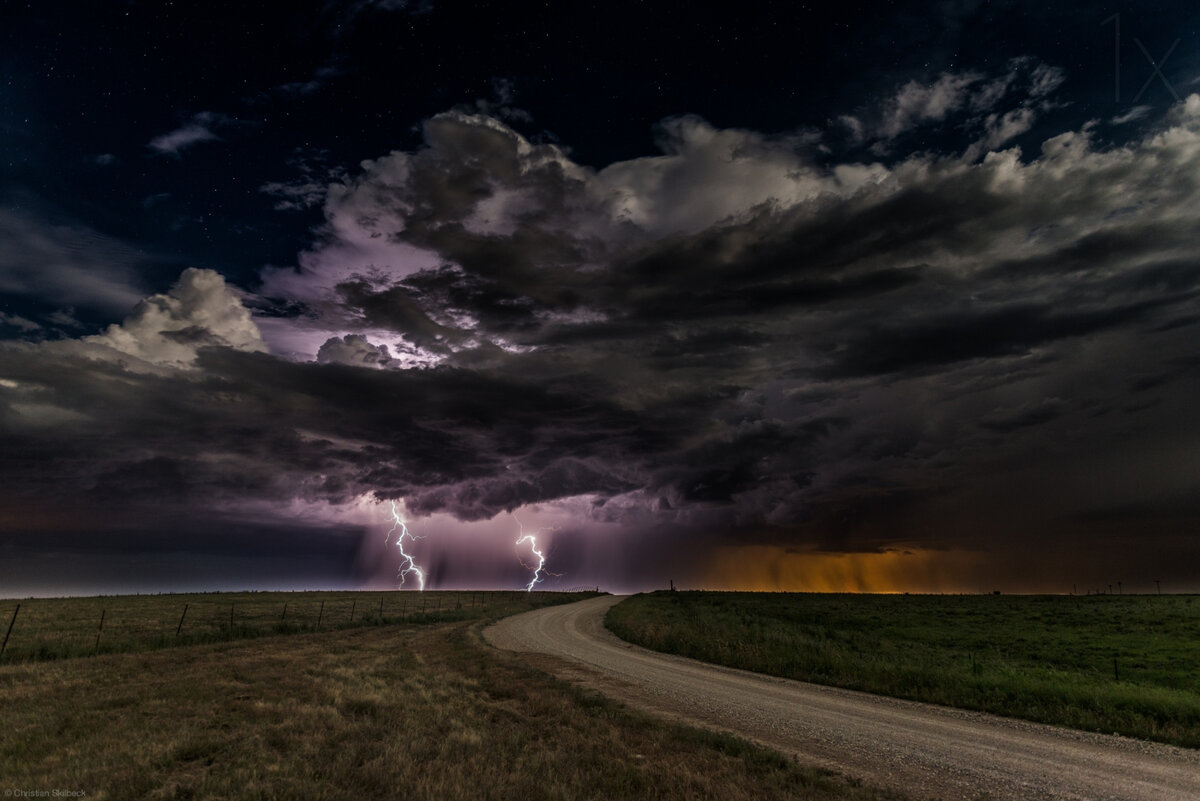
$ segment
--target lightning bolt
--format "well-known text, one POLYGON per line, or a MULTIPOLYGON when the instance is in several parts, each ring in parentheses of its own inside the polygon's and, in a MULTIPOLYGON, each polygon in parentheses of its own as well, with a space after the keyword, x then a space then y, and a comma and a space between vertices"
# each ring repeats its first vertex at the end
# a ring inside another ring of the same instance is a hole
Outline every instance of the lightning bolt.
POLYGON ((423 591, 425 587, 425 573, 415 562, 414 556, 405 551, 405 538, 414 541, 418 538, 410 533, 407 528, 406 521, 403 515, 397 508, 394 499, 391 503, 391 512, 394 524, 387 534, 388 539, 398 528, 401 532, 396 538, 396 544, 403 558, 398 576, 400 583, 400 587, 403 587, 410 572, 416 575, 419 590, 423 591))
POLYGON ((532 591, 535 585, 543 580, 542 573, 544 572, 549 575, 559 575, 544 569, 546 559, 544 553, 538 549, 535 535, 525 533, 523 523, 514 511, 511 515, 518 524, 521 535, 515 545, 520 545, 528 541, 533 554, 539 559, 536 568, 529 566, 522 560, 522 565, 533 571, 532 579, 526 587, 527 592, 532 591))

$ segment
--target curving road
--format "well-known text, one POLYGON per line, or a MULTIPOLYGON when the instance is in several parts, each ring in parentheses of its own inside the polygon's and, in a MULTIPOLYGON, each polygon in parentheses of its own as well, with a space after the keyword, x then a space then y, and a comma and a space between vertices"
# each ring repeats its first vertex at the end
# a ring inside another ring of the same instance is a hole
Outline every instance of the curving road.
POLYGON ((1200 752, 1125 738, 1081 732, 755 674, 646 650, 618 639, 603 626, 604 613, 621 598, 608 596, 567 605, 544 608, 502 620, 483 631, 486 639, 499 648, 550 655, 542 664, 637 708, 674 719, 731 732, 876 785, 895 788, 914 796, 959 801, 966 799, 1069 799, 1083 801, 1179 801, 1200 798, 1200 752))

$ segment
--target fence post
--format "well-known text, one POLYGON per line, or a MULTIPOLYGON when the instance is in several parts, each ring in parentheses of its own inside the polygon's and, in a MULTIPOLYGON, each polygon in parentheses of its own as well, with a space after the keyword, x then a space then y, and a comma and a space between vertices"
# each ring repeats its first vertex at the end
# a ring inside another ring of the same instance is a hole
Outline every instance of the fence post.
POLYGON ((185 607, 181 616, 177 629, 176 636, 179 636, 189 605, 185 602, 185 607))
POLYGON ((323 616, 323 612, 324 602, 322 599, 320 606, 319 614, 317 623, 317 627, 319 630, 321 623, 323 616))
POLYGON ((21 605, 18 603, 14 612, 2 644, 0 644, 0 656, 4 655, 3 654, 10 636, 21 605))
POLYGON ((1119 675, 1117 658, 1115 656, 1113 660, 1114 672, 1114 680, 1119 682, 1119 675))
POLYGON ((98 650, 101 638, 105 618, 106 610, 102 609, 102 613, 100 618, 96 640, 94 650, 98 650))
POLYGON ((353 622, 356 606, 356 600, 352 600, 352 606, 350 614, 350 621, 353 622))
POLYGON ((379 616, 382 621, 383 616, 384 600, 384 596, 381 595, 380 599, 379 608, 379 616))
POLYGON ((281 617, 281 622, 282 622, 286 619, 287 603, 285 600, 281 617))

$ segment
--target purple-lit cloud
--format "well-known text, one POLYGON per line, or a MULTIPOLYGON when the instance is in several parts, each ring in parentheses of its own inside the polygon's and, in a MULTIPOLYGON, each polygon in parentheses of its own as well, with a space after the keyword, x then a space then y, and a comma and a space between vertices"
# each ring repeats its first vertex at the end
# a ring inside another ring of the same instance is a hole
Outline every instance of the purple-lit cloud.
POLYGON ((1140 537, 1168 548, 1200 505, 1188 476, 1200 431, 1180 386, 1198 381, 1193 341, 1200 276, 1193 249, 1200 218, 1200 96, 1190 96, 1127 146, 1106 145, 1095 123, 1051 137, 1033 154, 1009 145, 1062 80, 1054 70, 1027 63, 1019 80, 972 75, 903 89, 866 130, 899 142, 905 130, 962 111, 978 121, 976 144, 962 153, 838 161, 815 130, 770 136, 679 116, 659 125, 660 154, 591 169, 557 145, 533 143, 496 118, 454 111, 426 121, 423 146, 382 156, 325 189, 321 235, 292 268, 267 269, 256 297, 234 290, 212 271, 189 270, 170 293, 147 298, 124 322, 95 337, 0 349, 0 437, 9 455, 2 499, 23 511, 67 494, 111 510, 152 506, 181 516, 193 508, 378 508, 376 501, 401 499, 423 527, 498 532, 503 513, 536 508, 555 524, 543 552, 568 583, 593 583, 604 536, 615 542, 722 542, 858 553, 1021 546, 1053 530, 1069 537, 1140 537), (1135 527, 1093 521, 1106 507, 1145 509, 1135 527))

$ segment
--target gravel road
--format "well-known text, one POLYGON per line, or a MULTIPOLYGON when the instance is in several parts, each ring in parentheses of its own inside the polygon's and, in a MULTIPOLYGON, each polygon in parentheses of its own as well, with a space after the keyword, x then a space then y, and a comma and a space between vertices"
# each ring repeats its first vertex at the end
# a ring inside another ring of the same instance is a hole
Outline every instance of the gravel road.
POLYGON ((572 604, 541 609, 502 620, 483 631, 486 639, 498 648, 549 655, 535 658, 540 665, 642 710, 689 723, 732 732, 872 784, 902 790, 913 797, 962 801, 966 799, 1076 799, 1090 801, 1200 799, 1200 752, 1115 736, 1092 734, 760 675, 650 651, 621 641, 603 627, 604 613, 621 598, 606 596, 572 604))

